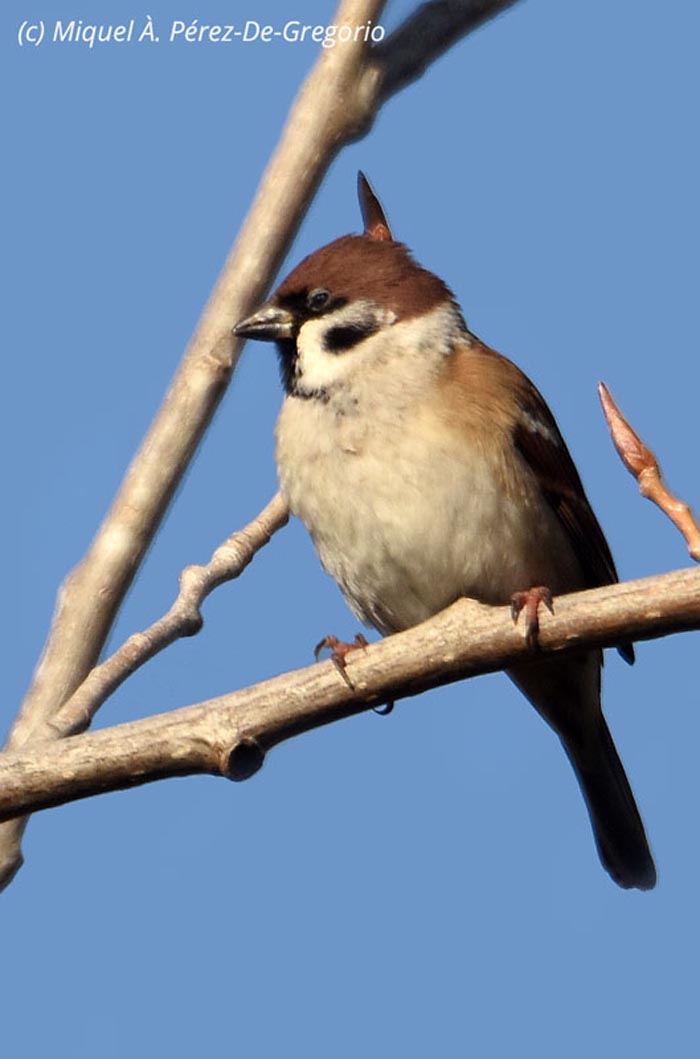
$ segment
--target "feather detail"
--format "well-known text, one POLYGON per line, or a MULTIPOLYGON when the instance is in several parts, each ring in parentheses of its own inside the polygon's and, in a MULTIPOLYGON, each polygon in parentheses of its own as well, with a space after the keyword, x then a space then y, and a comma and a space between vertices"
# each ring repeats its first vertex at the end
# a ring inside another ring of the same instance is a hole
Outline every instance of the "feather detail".
MULTIPOLYGON (((479 407, 484 428, 492 432, 500 425, 534 476, 542 494, 562 525, 582 570, 583 582, 579 587, 591 588, 617 583, 618 575, 608 543, 586 495, 581 479, 554 418, 540 392, 515 364, 472 336, 471 344, 460 345, 450 359, 445 380, 454 389, 462 409, 466 403, 479 407)), ((618 648, 623 658, 630 664, 635 660, 632 644, 624 643, 618 648)))

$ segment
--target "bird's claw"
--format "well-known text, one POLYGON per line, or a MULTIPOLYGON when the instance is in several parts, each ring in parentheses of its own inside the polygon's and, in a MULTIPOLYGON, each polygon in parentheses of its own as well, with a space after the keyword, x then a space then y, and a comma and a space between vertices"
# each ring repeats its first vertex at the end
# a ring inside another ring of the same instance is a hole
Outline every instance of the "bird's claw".
POLYGON ((537 586, 524 591, 514 592, 511 598, 511 613, 513 620, 516 624, 520 613, 524 611, 525 617, 525 637, 527 646, 531 650, 536 650, 538 645, 539 623, 539 607, 543 603, 550 612, 554 614, 552 591, 545 586, 537 586))
POLYGON ((346 672, 347 656, 352 651, 369 646, 368 642, 362 633, 358 633, 352 643, 345 642, 332 635, 324 637, 316 646, 314 650, 315 661, 319 661, 321 652, 326 649, 330 649, 331 653, 330 658, 349 687, 354 690, 352 683, 346 672))

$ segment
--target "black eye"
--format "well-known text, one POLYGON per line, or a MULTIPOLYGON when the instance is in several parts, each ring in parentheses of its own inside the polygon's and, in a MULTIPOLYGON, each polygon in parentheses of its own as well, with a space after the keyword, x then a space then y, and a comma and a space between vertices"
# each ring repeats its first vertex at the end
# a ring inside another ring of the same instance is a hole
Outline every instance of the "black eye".
POLYGON ((318 288, 311 291, 307 297, 307 307, 313 312, 321 312, 326 306, 330 299, 330 292, 326 289, 322 288, 318 288))

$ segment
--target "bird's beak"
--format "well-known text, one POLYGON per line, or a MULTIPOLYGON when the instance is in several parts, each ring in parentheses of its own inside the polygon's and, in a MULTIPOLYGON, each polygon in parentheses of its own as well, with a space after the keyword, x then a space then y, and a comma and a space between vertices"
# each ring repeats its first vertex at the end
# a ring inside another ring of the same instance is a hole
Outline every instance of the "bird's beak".
POLYGON ((268 303, 260 308, 257 312, 238 323, 233 329, 233 334, 239 337, 270 341, 277 341, 294 338, 294 317, 289 311, 268 303))

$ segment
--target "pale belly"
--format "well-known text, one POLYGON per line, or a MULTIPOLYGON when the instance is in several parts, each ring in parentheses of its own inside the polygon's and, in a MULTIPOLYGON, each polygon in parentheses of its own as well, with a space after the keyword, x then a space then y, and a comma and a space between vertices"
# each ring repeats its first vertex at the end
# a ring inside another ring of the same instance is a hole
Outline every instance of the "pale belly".
POLYGON ((581 572, 560 523, 542 497, 524 464, 512 489, 495 488, 494 480, 503 470, 444 431, 421 433, 422 441, 411 440, 405 432, 383 430, 377 425, 361 432, 350 423, 331 423, 326 410, 295 406, 301 402, 286 402, 277 428, 277 458, 281 484, 293 511, 309 530, 324 568, 335 579, 356 617, 386 634, 418 624, 463 595, 489 603, 506 604, 513 592, 544 583, 555 592, 580 586, 581 572))

